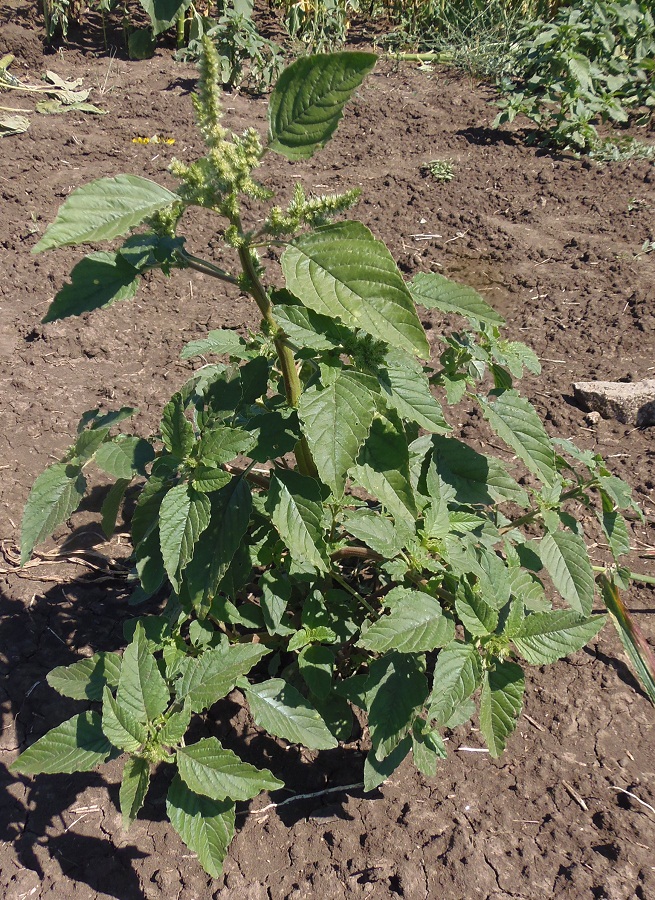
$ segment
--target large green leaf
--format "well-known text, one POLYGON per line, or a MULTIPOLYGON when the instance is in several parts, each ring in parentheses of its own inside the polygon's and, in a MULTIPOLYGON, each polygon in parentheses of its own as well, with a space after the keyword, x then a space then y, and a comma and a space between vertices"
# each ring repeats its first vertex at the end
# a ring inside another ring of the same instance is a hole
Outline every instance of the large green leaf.
POLYGON ((119 796, 120 807, 123 819, 123 826, 126 830, 135 818, 142 806, 150 783, 150 766, 146 759, 139 757, 129 757, 125 762, 119 796))
POLYGON ((463 582, 457 592, 455 602, 457 614, 466 630, 475 637, 485 637, 495 631, 499 617, 497 609, 488 603, 486 599, 463 582))
POLYGON ((374 54, 359 52, 341 52, 319 56, 301 57, 286 69, 279 78, 270 98, 268 111, 269 127, 269 148, 293 160, 310 158, 317 149, 324 146, 335 131, 345 106, 352 94, 374 66, 377 58, 374 54))
POLYGON ((594 596, 594 577, 584 539, 570 531, 558 530, 558 531, 546 533, 538 545, 538 553, 556 588, 573 609, 588 617, 592 608, 594 596))
POLYGON ((512 389, 502 393, 494 403, 480 401, 486 418, 494 430, 508 446, 512 448, 528 469, 541 478, 546 485, 551 485, 557 474, 554 449, 541 421, 531 403, 512 389))
POLYGON ((377 759, 372 751, 368 753, 364 765, 364 790, 368 792, 373 790, 386 781, 405 759, 412 748, 412 736, 408 734, 394 749, 390 754, 382 759, 377 759))
POLYGON ((392 352, 387 355, 386 367, 380 375, 381 386, 386 393, 385 399, 388 405, 395 409, 401 418, 414 422, 427 431, 432 432, 444 432, 451 429, 444 418, 441 406, 432 394, 426 377, 421 368, 416 366, 414 359, 399 351, 392 352))
POLYGON ((127 709, 117 703, 109 689, 105 686, 103 699, 102 720, 103 732, 111 743, 122 750, 132 753, 136 752, 147 742, 148 734, 146 726, 135 719, 127 709))
POLYGON ((246 692, 252 715, 257 724, 271 734, 293 743, 297 743, 316 750, 336 748, 338 742, 331 733, 317 710, 291 685, 278 677, 249 687, 246 692))
POLYGON ((206 429, 201 436, 197 450, 198 458, 207 464, 218 465, 232 460, 239 455, 247 455, 249 450, 253 447, 256 441, 256 436, 251 433, 240 428, 223 426, 215 426, 211 429, 206 429))
POLYGON ((196 793, 218 800, 228 799, 241 801, 253 798, 263 791, 272 791, 284 786, 284 783, 275 778, 269 770, 261 769, 244 762, 233 752, 224 748, 215 737, 208 737, 188 746, 179 748, 177 752, 177 763, 180 776, 189 788, 196 793))
POLYGON ((197 491, 188 484, 182 483, 170 489, 163 499, 160 507, 159 526, 160 544, 163 562, 172 585, 178 591, 180 583, 180 574, 193 554, 193 549, 200 536, 210 523, 211 502, 207 494, 197 491))
POLYGON ((65 521, 78 507, 86 489, 86 481, 80 466, 69 463, 59 462, 45 469, 37 478, 31 490, 24 510, 21 529, 21 566, 28 561, 36 544, 52 533, 56 527, 65 521))
POLYGON ((372 377, 347 370, 338 372, 329 385, 322 387, 313 387, 303 393, 299 407, 299 414, 304 426, 305 432, 320 478, 338 497, 343 493, 347 471, 354 463, 361 447, 368 435, 376 408, 376 395, 379 389, 377 383, 372 377))
POLYGON ((118 704, 138 722, 145 723, 151 722, 164 712, 170 700, 169 690, 160 672, 155 659, 149 648, 148 640, 142 625, 138 622, 133 639, 124 652, 116 698, 118 704))
POLYGON ((585 617, 572 610, 554 610, 533 614, 525 618, 519 630, 511 638, 517 650, 530 665, 543 665, 554 662, 582 648, 598 633, 605 623, 606 616, 597 616, 585 617))
POLYGON ((468 643, 454 642, 439 652, 433 675, 433 685, 427 719, 428 721, 435 719, 443 726, 449 721, 455 709, 473 694, 481 682, 482 674, 481 657, 476 647, 468 643))
POLYGON ((79 700, 102 700, 104 686, 108 684, 113 687, 117 686, 119 678, 122 658, 115 653, 101 652, 67 666, 60 666, 50 671, 47 676, 47 683, 64 696, 79 700))
POLYGON ((301 299, 304 305, 323 315, 339 319, 347 325, 363 329, 376 338, 428 359, 431 352, 413 301, 394 260, 386 246, 375 238, 366 226, 353 220, 321 227, 299 237, 289 245, 282 257, 282 266, 289 290, 301 299))
POLYGON ((402 424, 395 413, 390 412, 387 417, 377 416, 373 421, 368 438, 363 446, 356 465, 351 470, 352 477, 373 496, 394 516, 396 528, 414 534, 417 513, 416 501, 411 484, 407 438, 402 424))
POLYGON ((347 511, 343 519, 344 529, 375 552, 388 559, 393 559, 402 549, 403 543, 393 522, 390 518, 386 518, 381 512, 364 508, 353 511, 347 511))
POLYGON ((523 672, 520 666, 510 661, 497 661, 494 669, 484 673, 483 678, 479 718, 481 731, 491 755, 495 757, 500 756, 505 748, 508 737, 515 729, 521 711, 525 684, 523 672))
POLYGON ((181 460, 185 460, 196 442, 193 427, 184 414, 184 403, 180 392, 174 394, 163 410, 161 425, 161 434, 165 447, 176 457, 181 460))
POLYGON ((191 604, 200 616, 205 615, 240 545, 248 527, 252 506, 252 494, 245 478, 233 478, 230 483, 220 490, 211 493, 211 517, 209 525, 204 529, 195 546, 193 556, 184 570, 181 596, 191 604))
POLYGON ((180 353, 181 359, 188 359, 207 354, 236 356, 240 358, 247 356, 248 351, 245 351, 246 341, 234 331, 227 329, 218 329, 208 332, 207 337, 194 341, 188 342, 180 353))
POLYGON ((524 507, 528 506, 527 494, 508 473, 500 461, 477 452, 473 448, 454 438, 435 435, 430 438, 433 449, 432 454, 439 476, 454 489, 457 501, 464 504, 490 504, 494 501, 510 500, 524 507))
POLYGON ((95 454, 94 461, 101 469, 117 479, 131 479, 138 474, 145 475, 145 466, 154 459, 155 453, 149 441, 133 436, 118 436, 114 439, 103 443, 95 454))
POLYGON ((166 802, 166 811, 173 827, 190 850, 198 856, 199 861, 207 873, 214 878, 220 877, 227 850, 234 834, 235 822, 234 802, 228 800, 218 801, 194 793, 184 784, 179 775, 175 775, 169 789, 166 802))
POLYGON ((383 616, 365 632, 357 645, 370 650, 383 653, 392 649, 404 653, 419 653, 442 647, 455 638, 455 627, 452 618, 444 615, 441 605, 437 599, 422 591, 404 590, 400 602, 394 602, 389 615, 383 616))
POLYGON ((296 306, 275 305, 273 311, 274 317, 294 345, 301 348, 310 348, 314 350, 329 350, 342 345, 349 336, 350 332, 331 318, 317 313, 300 305, 296 306))
POLYGON ((141 5, 148 15, 151 22, 153 35, 155 36, 169 29, 178 18, 191 4, 191 0, 139 0, 141 5))
POLYGON ((406 736, 427 697, 428 688, 424 670, 424 662, 419 656, 392 652, 385 656, 372 661, 369 667, 369 675, 366 685, 366 702, 373 754, 379 761, 390 755, 406 736))
POLYGON ((436 308, 445 313, 454 313, 462 315, 474 322, 479 321, 500 325, 504 324, 504 319, 471 287, 457 283, 437 273, 418 273, 409 284, 408 287, 416 303, 428 309, 436 308))
POLYGON ((120 175, 115 177, 101 178, 73 191, 60 208, 54 222, 48 226, 43 236, 33 249, 34 253, 61 246, 109 240, 124 234, 154 213, 179 199, 176 194, 145 178, 133 175, 120 175))
POLYGON ((14 772, 25 774, 42 774, 71 773, 81 771, 89 771, 99 764, 106 761, 114 749, 102 731, 100 714, 89 711, 75 716, 60 725, 53 728, 21 754, 11 767, 14 772))
POLYGON ((323 512, 321 488, 316 480, 293 471, 280 470, 272 476, 265 505, 271 516, 271 521, 288 548, 291 555, 298 563, 311 565, 324 573, 329 569, 329 562, 324 537, 325 530, 322 524, 323 512))
POLYGON ((71 282, 64 285, 56 295, 42 321, 46 323, 71 316, 75 316, 109 306, 115 302, 130 299, 137 293, 139 277, 136 269, 127 262, 117 253, 100 251, 89 254, 73 267, 70 276, 71 282))
POLYGON ((200 712, 212 705, 231 691, 240 677, 247 674, 250 670, 269 650, 266 646, 259 644, 237 644, 227 648, 219 647, 204 652, 200 657, 190 660, 176 686, 177 697, 181 700, 188 699, 192 712, 200 712))

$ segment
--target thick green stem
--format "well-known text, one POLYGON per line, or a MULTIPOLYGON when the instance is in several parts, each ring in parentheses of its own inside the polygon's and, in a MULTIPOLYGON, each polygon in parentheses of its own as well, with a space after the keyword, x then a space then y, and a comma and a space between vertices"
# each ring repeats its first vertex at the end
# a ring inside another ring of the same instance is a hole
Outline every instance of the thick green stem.
MULTIPOLYGON (((248 283, 250 293, 255 300, 264 319, 274 334, 279 330, 272 313, 272 304, 256 270, 249 245, 245 244, 238 249, 241 264, 248 283)), ((290 406, 298 407, 302 393, 302 387, 295 363, 293 352, 284 341, 283 337, 273 338, 284 382, 286 398, 290 406)), ((318 474, 306 437, 302 437, 296 446, 295 451, 298 469, 302 474, 317 478, 318 474)), ((240 229, 240 223, 236 223, 240 229)))
POLYGON ((178 16, 177 21, 177 50, 182 49, 185 45, 185 33, 186 13, 183 9, 178 16))
MULTIPOLYGON (((633 572, 629 570, 628 575, 631 580, 639 581, 648 584, 655 585, 655 576, 651 576, 633 572)), ((603 566, 592 566, 592 570, 597 573, 607 574, 608 568, 603 566)))

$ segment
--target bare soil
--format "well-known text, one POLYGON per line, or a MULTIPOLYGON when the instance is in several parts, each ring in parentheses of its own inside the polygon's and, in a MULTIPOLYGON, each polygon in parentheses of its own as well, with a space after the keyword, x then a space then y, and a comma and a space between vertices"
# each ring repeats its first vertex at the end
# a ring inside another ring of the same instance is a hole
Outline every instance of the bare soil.
MULTIPOLYGON (((166 169, 173 155, 188 162, 201 150, 189 103, 196 76, 193 66, 176 63, 165 47, 150 60, 134 62, 102 52, 95 20, 63 50, 45 55, 34 3, 11 0, 0 11, 0 53, 15 53, 14 74, 35 83, 46 69, 83 81, 107 116, 32 114, 28 133, 2 138, 0 244, 0 533, 8 558, 0 567, 1 782, 0 819, 0 894, 7 900, 54 898, 301 900, 305 898, 560 898, 622 900, 655 898, 655 758, 653 709, 630 673, 617 636, 608 626, 588 648, 556 666, 529 672, 525 712, 502 760, 490 759, 476 730, 460 729, 449 735, 450 754, 434 780, 425 779, 406 764, 373 796, 352 787, 261 811, 270 801, 266 796, 238 807, 238 830, 221 878, 212 882, 164 820, 165 772, 159 777, 132 831, 123 833, 117 808, 120 760, 93 774, 15 778, 7 768, 20 750, 79 708, 50 689, 44 678, 49 670, 97 650, 122 647, 122 623, 133 615, 123 583, 100 557, 97 568, 45 559, 19 573, 11 563, 24 502, 35 476, 68 447, 80 414, 91 407, 138 406, 137 429, 153 428, 165 401, 191 368, 178 357, 183 343, 219 326, 246 328, 256 320, 246 299, 195 272, 150 280, 131 303, 43 327, 39 320, 81 253, 71 248, 33 257, 29 251, 69 191, 97 177, 132 172, 173 184, 166 169), (172 136, 176 144, 133 144, 133 137, 172 136)), ((632 525, 633 569, 653 573, 655 479, 653 433, 604 420, 590 426, 571 398, 571 382, 581 380, 641 380, 655 372, 655 253, 640 252, 644 240, 655 240, 655 166, 645 161, 602 166, 524 146, 517 131, 491 131, 493 89, 449 69, 420 72, 415 65, 381 61, 349 107, 337 135, 327 150, 300 165, 267 155, 261 180, 288 197, 295 179, 316 193, 363 187, 360 218, 390 247, 406 275, 432 269, 473 285, 508 319, 507 336, 530 344, 542 359, 543 376, 523 383, 550 431, 604 454, 616 473, 630 482, 649 519, 632 525), (420 165, 435 157, 452 161, 456 177, 443 185, 420 173, 420 165)), ((292 795, 361 781, 362 742, 328 753, 307 754, 258 737, 235 693, 203 726, 285 780, 292 795)), ((96 523, 103 487, 99 481, 88 505, 57 537, 75 536, 110 559, 125 555, 124 543, 102 544, 96 523)), ((251 124, 265 130, 266 101, 229 93, 225 98, 226 124, 237 132, 251 124)), ((654 588, 635 584, 626 597, 648 639, 655 644, 654 588)), ((203 218, 188 239, 193 252, 212 253, 211 223, 203 218)), ((476 420, 466 412, 452 425, 465 437, 478 435, 476 420)), ((2 92, 3 105, 33 108, 30 94, 2 92)), ((436 346, 440 321, 425 317, 436 346)))

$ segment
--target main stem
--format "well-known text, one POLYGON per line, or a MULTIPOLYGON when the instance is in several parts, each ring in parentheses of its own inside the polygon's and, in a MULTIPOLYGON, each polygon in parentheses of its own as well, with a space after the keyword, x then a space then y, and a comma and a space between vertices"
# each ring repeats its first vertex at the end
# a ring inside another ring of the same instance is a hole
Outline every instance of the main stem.
MULTIPOLYGON (((280 330, 272 314, 272 304, 256 270, 250 251, 249 245, 243 244, 238 251, 243 271, 247 278, 249 289, 264 319, 274 334, 280 330)), ((282 338, 274 337, 274 342, 284 382, 287 401, 291 407, 298 407, 302 393, 302 387, 296 367, 292 350, 286 345, 282 338)), ((298 469, 302 474, 317 478, 318 473, 307 442, 304 435, 297 444, 295 450, 298 469)))

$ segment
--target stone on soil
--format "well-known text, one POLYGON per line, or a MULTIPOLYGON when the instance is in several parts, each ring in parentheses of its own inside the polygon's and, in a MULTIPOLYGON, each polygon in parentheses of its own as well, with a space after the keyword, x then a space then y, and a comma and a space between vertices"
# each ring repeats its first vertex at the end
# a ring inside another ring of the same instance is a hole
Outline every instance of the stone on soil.
POLYGON ((601 414, 604 419, 613 418, 624 424, 643 427, 655 424, 655 379, 647 379, 634 383, 612 382, 579 382, 572 385, 576 401, 589 411, 595 411, 601 414))

